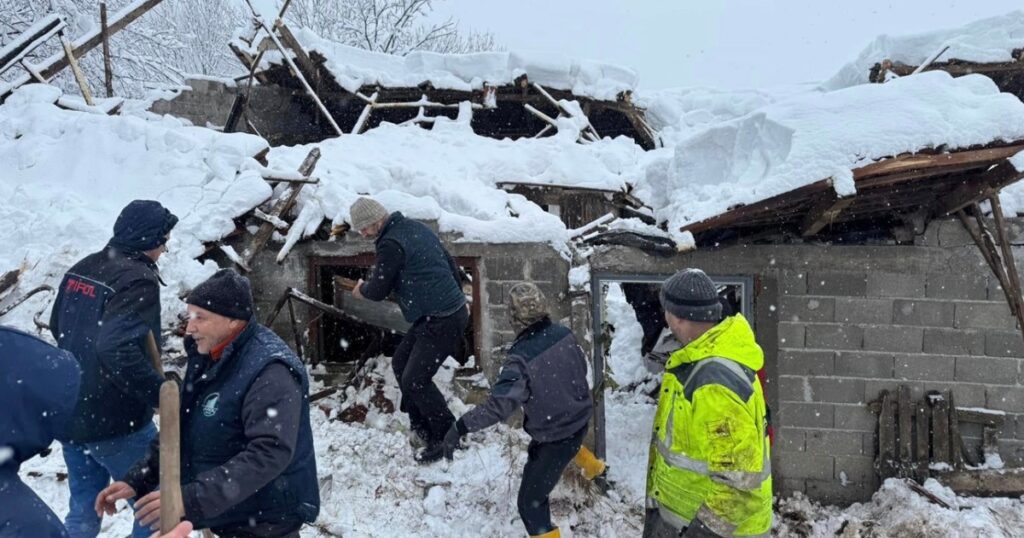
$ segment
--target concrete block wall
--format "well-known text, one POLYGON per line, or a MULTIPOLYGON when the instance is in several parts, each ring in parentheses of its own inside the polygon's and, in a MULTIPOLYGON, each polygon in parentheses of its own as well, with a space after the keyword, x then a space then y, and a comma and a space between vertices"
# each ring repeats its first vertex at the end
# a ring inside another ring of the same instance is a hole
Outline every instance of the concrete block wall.
MULTIPOLYGON (((1008 308, 1004 295, 972 241, 958 221, 935 221, 914 245, 743 245, 701 250, 669 258, 645 257, 627 249, 605 248, 591 256, 592 271, 667 274, 684 267, 699 267, 716 276, 754 276, 754 327, 766 359, 768 400, 773 410, 777 437, 772 461, 778 495, 788 495, 799 490, 823 502, 842 503, 866 500, 878 487, 873 467, 878 419, 865 406, 883 390, 909 384, 916 399, 927 390, 953 390, 958 406, 985 407, 1006 412, 1006 424, 1000 434, 1001 455, 1008 464, 1024 464, 1024 341, 1008 308)), ((977 447, 980 430, 967 427, 962 430, 969 448, 977 447)), ((1020 221, 1012 221, 1011 242, 1024 238, 1020 221)), ((1018 267, 1024 265, 1024 248, 1015 247, 1018 267)))

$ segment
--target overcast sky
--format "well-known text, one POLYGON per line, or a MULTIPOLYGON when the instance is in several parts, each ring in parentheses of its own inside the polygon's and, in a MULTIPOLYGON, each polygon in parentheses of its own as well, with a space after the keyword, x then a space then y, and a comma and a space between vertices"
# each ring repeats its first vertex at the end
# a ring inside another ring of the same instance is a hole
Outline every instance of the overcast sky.
POLYGON ((724 88, 755 88, 824 80, 853 58, 878 34, 904 34, 959 26, 974 20, 1024 8, 1020 0, 591 0, 516 0, 508 3, 491 0, 435 0, 436 15, 456 17, 463 27, 491 31, 508 50, 552 50, 577 58, 590 58, 628 66, 640 72, 640 88, 651 89, 681 86, 708 86, 724 88))

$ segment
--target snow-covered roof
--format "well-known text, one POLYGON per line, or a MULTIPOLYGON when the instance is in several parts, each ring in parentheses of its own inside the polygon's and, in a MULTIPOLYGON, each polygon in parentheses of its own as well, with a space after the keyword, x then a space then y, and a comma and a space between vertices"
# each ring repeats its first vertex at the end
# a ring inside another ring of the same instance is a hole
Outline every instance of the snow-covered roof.
POLYGON ((900 36, 880 35, 861 52, 857 59, 847 64, 835 75, 823 84, 824 89, 832 90, 869 82, 869 72, 875 64, 887 59, 892 61, 914 66, 922 64, 945 47, 950 47, 940 56, 939 61, 957 60, 984 63, 1013 61, 1013 50, 1024 48, 1024 11, 1014 11, 1004 15, 978 20, 961 27, 900 36))
MULTIPOLYGON (((295 37, 307 52, 315 51, 326 58, 325 66, 343 88, 353 93, 363 86, 376 85, 395 88, 408 88, 430 83, 434 88, 466 91, 481 89, 485 83, 494 86, 511 84, 520 75, 526 74, 529 80, 550 88, 572 91, 576 95, 605 100, 615 100, 620 92, 635 90, 638 80, 637 72, 629 68, 597 61, 573 59, 557 53, 521 51, 507 52, 486 52, 466 54, 444 54, 418 51, 402 56, 364 50, 327 40, 305 28, 294 29, 295 37)), ((271 63, 280 62, 280 54, 275 50, 266 52, 265 57, 271 63)))
POLYGON ((862 85, 830 92, 811 92, 766 106, 745 116, 705 128, 676 144, 672 160, 649 168, 646 180, 656 218, 667 220, 671 230, 724 212, 734 205, 752 203, 831 177, 840 196, 855 193, 852 170, 880 159, 940 146, 949 151, 999 141, 1009 142, 1024 139, 1024 103, 1011 94, 1002 93, 989 78, 975 74, 957 78, 937 70, 898 79, 885 84, 862 85))

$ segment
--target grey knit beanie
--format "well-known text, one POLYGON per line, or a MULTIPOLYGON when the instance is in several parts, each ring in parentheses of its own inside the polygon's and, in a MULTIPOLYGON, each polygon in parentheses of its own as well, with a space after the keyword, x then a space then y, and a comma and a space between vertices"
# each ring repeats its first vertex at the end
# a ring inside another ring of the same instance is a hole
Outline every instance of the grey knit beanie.
POLYGON ((359 197, 352 205, 350 209, 350 223, 353 230, 360 231, 369 226, 389 216, 388 211, 378 202, 370 198, 364 197, 359 197))
POLYGON ((521 282, 512 286, 508 293, 508 304, 513 326, 518 329, 524 328, 548 316, 549 312, 547 301, 543 292, 533 282, 521 282))
POLYGON ((714 283, 701 269, 689 268, 678 272, 667 280, 662 286, 660 297, 661 302, 665 310, 682 319, 701 322, 719 322, 722 318, 722 307, 714 283))

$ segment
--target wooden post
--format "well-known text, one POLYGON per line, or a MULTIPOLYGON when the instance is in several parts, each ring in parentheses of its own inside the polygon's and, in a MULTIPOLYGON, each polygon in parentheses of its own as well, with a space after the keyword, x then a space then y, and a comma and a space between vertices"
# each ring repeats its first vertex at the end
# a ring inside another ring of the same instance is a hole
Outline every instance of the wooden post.
POLYGON ((929 434, 930 432, 929 409, 923 401, 919 401, 916 406, 916 443, 915 452, 917 480, 923 483, 929 475, 930 438, 929 434))
POLYGON ((180 400, 178 384, 171 379, 163 383, 160 388, 160 414, 159 447, 160 519, 161 533, 167 534, 183 519, 184 512, 181 489, 180 461, 180 400))
POLYGON ((301 338, 301 333, 300 333, 294 308, 293 301, 288 300, 287 303, 289 310, 291 326, 295 340, 296 352, 300 362, 304 362, 303 355, 303 348, 301 338))
POLYGON ((162 376, 164 372, 162 363, 161 354, 154 335, 152 331, 148 331, 146 337, 146 350, 148 355, 155 370, 162 376))
POLYGON ((964 461, 962 449, 962 439, 959 430, 959 423, 958 414, 955 403, 953 391, 949 389, 947 401, 948 401, 950 454, 950 462, 956 470, 960 470, 964 468, 964 461))
POLYGON ((905 477, 910 475, 913 469, 912 436, 912 413, 910 399, 910 390, 908 386, 904 385, 899 385, 897 393, 898 417, 898 432, 899 436, 898 443, 899 466, 900 476, 905 477))
POLYGON ((938 463, 942 463, 951 464, 950 454, 949 419, 949 406, 944 395, 938 395, 932 405, 932 438, 933 456, 932 460, 938 463))
POLYGON ((106 93, 107 98, 113 97, 112 73, 111 58, 109 44, 109 34, 106 2, 100 2, 100 9, 102 47, 104 62, 104 77, 106 93))
POLYGON ((86 104, 90 106, 95 105, 86 79, 78 64, 77 60, 75 59, 71 44, 61 32, 60 38, 68 63, 73 71, 74 77, 80 89, 86 104))
POLYGON ((895 419, 896 407, 893 400, 893 396, 885 389, 881 394, 881 407, 878 424, 879 454, 876 465, 880 478, 885 479, 895 475, 896 438, 896 428, 895 419))

